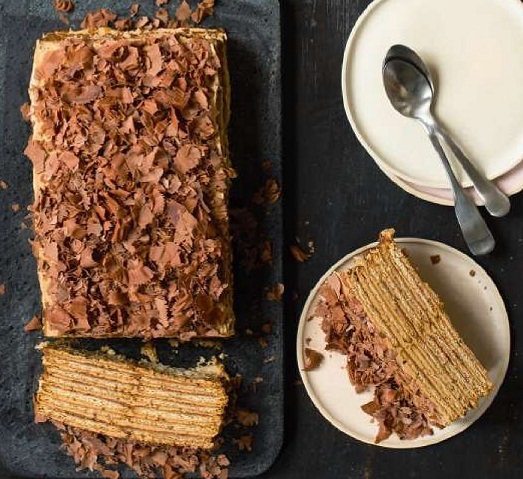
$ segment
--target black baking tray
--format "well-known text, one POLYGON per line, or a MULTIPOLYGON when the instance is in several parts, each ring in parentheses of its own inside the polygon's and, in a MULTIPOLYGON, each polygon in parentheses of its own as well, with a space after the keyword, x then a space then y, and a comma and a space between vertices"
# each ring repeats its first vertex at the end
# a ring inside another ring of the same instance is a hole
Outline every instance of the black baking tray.
MULTIPOLYGON (((39 354, 34 347, 43 339, 40 333, 25 334, 22 326, 41 309, 35 261, 30 251, 30 230, 20 229, 33 198, 31 164, 22 154, 30 131, 21 118, 19 107, 27 100, 27 90, 35 42, 45 32, 63 28, 49 0, 21 1, 0 0, 0 180, 8 183, 8 189, 0 189, 0 284, 5 284, 5 294, 0 296, 0 478, 68 478, 97 477, 92 473, 75 471, 73 460, 60 450, 59 434, 50 424, 34 424, 32 401, 41 367, 39 354), (12 210, 15 203, 23 207, 18 211, 12 210)), ((229 35, 228 53, 232 87, 232 114, 229 133, 232 161, 239 174, 233 185, 231 206, 235 208, 252 207, 252 194, 268 176, 281 180, 281 54, 280 6, 277 0, 218 0, 213 17, 206 20, 204 26, 223 27, 229 35), (268 160, 273 162, 269 173, 261 165, 268 160)), ((283 438, 283 304, 265 300, 265 287, 282 281, 283 225, 281 201, 263 212, 259 235, 267 235, 273 246, 273 264, 248 273, 242 262, 242 251, 235 251, 235 303, 238 337, 223 342, 226 366, 231 373, 243 375, 242 405, 260 414, 260 424, 252 429, 254 444, 252 453, 239 452, 228 440, 224 449, 232 461, 230 477, 252 477, 268 469, 278 454, 283 438), (260 345, 256 333, 269 320, 274 328, 265 348, 260 345), (258 375, 264 379, 254 392, 248 387, 258 375)), ((173 354, 166 341, 158 341, 160 360, 173 365, 191 365, 197 357, 217 354, 213 349, 183 345, 178 354, 173 354)), ((72 27, 77 27, 86 12, 101 8, 108 8, 123 15, 133 2, 109 0, 92 1, 78 0, 72 17, 72 27)), ((92 340, 83 345, 92 348, 106 344, 132 357, 139 356, 140 342, 135 340, 103 341, 92 340)), ((150 15, 155 9, 153 0, 140 1, 142 14, 150 15)), ((227 437, 239 434, 233 426, 224 432, 227 437)), ((173 11, 179 0, 171 0, 168 8, 173 11)), ((122 477, 135 477, 131 472, 122 477)))

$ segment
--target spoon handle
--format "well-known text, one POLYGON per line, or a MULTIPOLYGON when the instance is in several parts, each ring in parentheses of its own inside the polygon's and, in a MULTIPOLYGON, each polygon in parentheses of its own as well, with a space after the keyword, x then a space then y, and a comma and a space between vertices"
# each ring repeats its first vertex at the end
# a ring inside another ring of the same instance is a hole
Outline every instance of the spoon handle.
POLYGON ((447 173, 450 181, 455 201, 455 213, 463 234, 463 236, 471 252, 475 255, 483 255, 489 253, 494 249, 495 241, 489 229, 475 204, 465 193, 455 176, 448 159, 433 128, 425 125, 425 127, 433 146, 440 157, 447 173))
POLYGON ((454 155, 461 165, 471 180, 478 194, 483 201, 487 210, 492 216, 499 217, 505 216, 510 211, 510 201, 506 194, 501 191, 496 185, 489 180, 479 171, 475 167, 452 138, 441 125, 435 124, 434 126, 437 132, 449 146, 454 155))

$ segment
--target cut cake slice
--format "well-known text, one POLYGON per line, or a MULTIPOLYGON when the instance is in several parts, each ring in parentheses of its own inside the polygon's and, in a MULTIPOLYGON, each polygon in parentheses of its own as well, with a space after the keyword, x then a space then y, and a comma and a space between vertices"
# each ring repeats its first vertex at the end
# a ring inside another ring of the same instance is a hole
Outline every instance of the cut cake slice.
POLYGON ((49 420, 83 430, 111 437, 152 444, 180 446, 205 449, 212 449, 215 444, 214 440, 221 430, 228 400, 229 379, 222 365, 216 362, 192 369, 176 369, 157 364, 136 363, 114 355, 76 350, 66 346, 43 344, 42 349, 44 369, 35 398, 35 416, 38 421, 49 420))
POLYGON ((354 267, 345 272, 337 272, 330 276, 320 290, 320 300, 314 315, 322 318, 322 328, 326 334, 327 348, 338 350, 347 355, 347 368, 351 380, 359 393, 369 386, 376 386, 373 401, 363 406, 364 411, 375 417, 381 426, 376 441, 386 439, 394 430, 401 438, 408 439, 431 433, 430 425, 444 427, 461 417, 470 409, 476 406, 479 398, 487 395, 493 387, 486 370, 456 331, 444 310, 442 301, 430 286, 422 280, 404 252, 393 241, 394 229, 382 231, 378 245, 357 259, 354 267))

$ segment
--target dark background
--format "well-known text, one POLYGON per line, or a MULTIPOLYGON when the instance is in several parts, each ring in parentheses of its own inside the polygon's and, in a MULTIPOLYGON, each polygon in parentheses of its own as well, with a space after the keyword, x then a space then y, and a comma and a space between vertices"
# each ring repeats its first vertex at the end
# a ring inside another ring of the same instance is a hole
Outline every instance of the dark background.
POLYGON ((523 430, 520 418, 523 402, 520 374, 522 363, 521 325, 523 248, 523 195, 512 197, 512 211, 506 219, 486 219, 498 242, 495 252, 477 260, 493 278, 505 301, 511 325, 512 343, 511 363, 504 383, 493 404, 483 417, 463 433, 438 445, 412 450, 391 450, 363 444, 341 433, 328 423, 315 408, 302 385, 292 384, 299 377, 295 357, 295 336, 300 312, 309 291, 328 267, 350 251, 375 240, 378 232, 385 227, 395 227, 398 236, 421 237, 443 242, 467 253, 451 208, 430 204, 407 194, 382 174, 353 134, 343 108, 341 93, 341 65, 345 43, 358 16, 371 1, 365 0, 282 0, 283 33, 284 167, 286 242, 291 245, 295 237, 314 240, 316 252, 308 262, 299 265, 288 255, 285 262, 286 288, 288 292, 286 318, 286 418, 284 447, 274 466, 262 477, 267 479, 328 478, 515 478, 523 475, 523 430), (299 300, 291 300, 292 292, 299 293, 299 300))

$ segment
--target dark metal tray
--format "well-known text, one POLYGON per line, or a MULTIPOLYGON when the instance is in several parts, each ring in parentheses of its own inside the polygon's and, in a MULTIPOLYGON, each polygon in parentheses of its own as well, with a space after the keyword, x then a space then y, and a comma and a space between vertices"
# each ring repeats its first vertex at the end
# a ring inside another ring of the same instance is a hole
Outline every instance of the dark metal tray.
MULTIPOLYGON (((73 460, 59 449, 60 440, 56 430, 50 424, 33 424, 32 399, 41 367, 39 353, 33 348, 42 338, 41 334, 23 332, 23 325, 35 314, 40 313, 40 297, 35 264, 29 244, 30 232, 20 228, 33 197, 31 164, 22 154, 30 131, 20 116, 19 107, 26 101, 34 43, 44 32, 64 28, 58 21, 50 0, 18 1, 0 0, 0 179, 8 184, 7 190, 0 189, 0 283, 5 285, 5 294, 0 296, 0 478, 70 478, 95 477, 93 473, 76 472, 73 460), (11 208, 14 203, 23 206, 17 213, 11 208)), ((239 174, 233 188, 232 207, 249 206, 253 192, 260 186, 265 174, 281 181, 281 97, 280 8, 278 0, 223 0, 216 3, 215 15, 203 25, 224 27, 229 34, 229 62, 233 98, 230 130, 231 158, 239 174), (263 172, 262 163, 267 160, 274 162, 271 173, 263 172)), ((279 452, 283 438, 283 311, 281 303, 265 300, 265 288, 282 280, 283 219, 281 206, 278 202, 263 215, 262 227, 273 243, 273 265, 247 273, 241 263, 241 252, 237 252, 235 262, 235 288, 238 337, 224 342, 227 370, 243 375, 244 392, 240 395, 242 404, 260 414, 260 424, 253 429, 254 445, 251 453, 239 453, 233 445, 224 447, 232 462, 231 477, 249 477, 257 475, 269 468, 279 452), (272 322, 273 332, 265 349, 261 347, 256 336, 245 335, 245 330, 258 331, 266 321, 272 322), (254 393, 247 387, 258 375, 264 379, 254 393), (275 361, 263 362, 273 355, 275 361)), ((164 340, 158 343, 160 360, 175 365, 188 365, 200 355, 210 356, 217 351, 188 345, 181 347, 179 354, 173 354, 164 340)), ((124 15, 132 1, 77 1, 72 19, 74 28, 86 12, 105 7, 124 15)), ((88 342, 89 348, 107 344, 133 357, 139 355, 140 341, 93 341, 88 342)), ((152 14, 154 1, 140 1, 142 14, 152 14)), ((238 434, 231 427, 224 435, 238 434)), ((171 11, 178 2, 173 0, 169 7, 171 11)), ((127 472, 123 477, 135 477, 127 472)))

